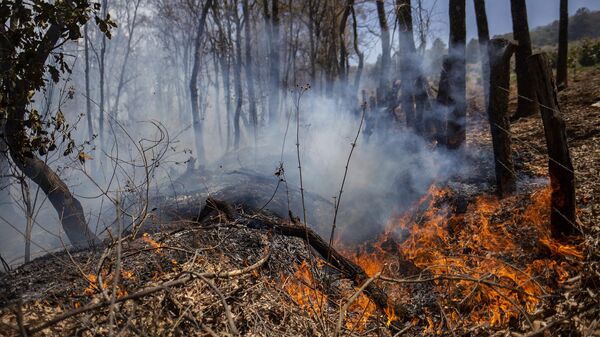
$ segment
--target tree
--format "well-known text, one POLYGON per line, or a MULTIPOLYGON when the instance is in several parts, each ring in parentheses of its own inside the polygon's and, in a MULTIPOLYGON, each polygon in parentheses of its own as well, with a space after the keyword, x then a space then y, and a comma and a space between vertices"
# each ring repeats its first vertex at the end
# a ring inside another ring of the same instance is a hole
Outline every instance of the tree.
POLYGON ((556 79, 559 90, 565 88, 568 84, 568 74, 567 70, 568 66, 568 37, 569 23, 568 4, 568 0, 560 0, 560 11, 559 30, 558 49, 557 72, 557 77, 556 79))
MULTIPOLYGON (((3 2, 0 6, 0 40, 2 47, 0 53, 0 67, 2 71, 1 84, 0 110, 5 112, 7 120, 2 138, 8 147, 11 159, 16 167, 42 189, 59 215, 64 230, 73 246, 81 247, 99 243, 99 239, 89 230, 81 204, 71 193, 67 185, 51 167, 37 156, 56 150, 56 139, 64 136, 69 141, 64 155, 70 155, 75 149, 74 141, 69 136, 69 127, 60 111, 48 122, 41 121, 38 111, 29 108, 32 98, 31 93, 40 90, 45 86, 44 75, 49 72, 54 83, 58 81, 62 72, 69 72, 70 68, 64 59, 64 54, 56 49, 68 41, 81 39, 81 28, 98 9, 86 1, 72 0, 50 4, 43 1, 33 1, 33 5, 16 2, 3 2), (45 65, 51 55, 55 65, 45 65)), ((109 28, 114 25, 107 15, 105 19, 96 16, 96 20, 101 31, 109 37, 109 28)))
POLYGON ((192 119, 194 132, 194 136, 197 154, 197 160, 202 163, 205 159, 205 152, 202 137, 202 121, 200 117, 199 106, 199 97, 197 85, 198 76, 200 68, 201 50, 201 43, 204 33, 206 19, 208 12, 212 5, 212 0, 207 0, 203 7, 195 38, 194 51, 194 58, 189 87, 190 89, 190 93, 192 112, 192 119))
POLYGON ((450 0, 449 4, 450 26, 448 65, 444 73, 447 78, 448 87, 444 88, 440 83, 440 93, 442 93, 442 89, 448 90, 448 99, 445 103, 449 108, 448 120, 446 138, 446 145, 451 149, 457 149, 466 141, 466 66, 465 62, 466 36, 465 0, 450 0))
POLYGON ((377 0, 376 2, 378 19, 380 29, 382 50, 381 59, 379 70, 379 85, 377 91, 377 100, 379 106, 386 106, 388 102, 389 90, 389 79, 391 58, 390 53, 390 36, 385 9, 385 4, 383 0, 377 0))
POLYGON ((518 100, 518 104, 515 116, 517 118, 529 116, 535 114, 538 110, 534 89, 528 73, 527 62, 527 58, 532 55, 532 49, 528 23, 526 3, 525 0, 511 0, 511 5, 513 32, 514 39, 518 42, 518 47, 516 51, 516 65, 518 100))
POLYGON ((252 125, 255 145, 256 145, 258 134, 258 120, 256 103, 255 84, 255 78, 252 61, 251 23, 250 18, 250 9, 248 0, 242 0, 242 6, 244 22, 245 48, 245 59, 246 81, 248 90, 249 108, 249 113, 252 125))
POLYGON ((281 47, 280 36, 279 0, 271 0, 271 10, 269 14, 269 0, 264 0, 265 22, 267 32, 269 48, 270 72, 270 87, 268 99, 268 103, 269 119, 272 124, 278 120, 279 116, 278 109, 280 85, 280 56, 279 52, 281 47))
POLYGON ((474 4, 478 35, 478 40, 480 48, 480 53, 479 53, 481 62, 483 86, 484 90, 484 101, 487 107, 489 96, 489 88, 488 86, 490 74, 490 68, 488 56, 488 43, 490 38, 485 4, 485 0, 474 0, 474 4))
POLYGON ((420 66, 416 62, 416 52, 413 33, 412 9, 410 0, 396 0, 396 15, 399 28, 399 55, 401 87, 401 107, 406 117, 406 123, 408 127, 415 127, 414 88, 416 86, 414 73, 415 69, 420 66))

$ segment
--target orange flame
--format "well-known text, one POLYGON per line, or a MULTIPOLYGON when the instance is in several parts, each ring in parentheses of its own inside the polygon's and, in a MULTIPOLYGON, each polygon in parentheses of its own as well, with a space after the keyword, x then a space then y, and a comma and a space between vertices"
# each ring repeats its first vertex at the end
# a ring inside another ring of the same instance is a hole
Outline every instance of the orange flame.
MULTIPOLYGON (((436 284, 440 291, 451 295, 448 305, 460 303, 461 310, 470 310, 466 320, 494 325, 506 324, 512 318, 519 318, 524 310, 531 313, 539 307, 541 296, 551 289, 548 285, 554 280, 564 282, 569 276, 569 266, 565 263, 558 263, 549 257, 533 258, 534 254, 527 254, 526 240, 535 239, 558 257, 585 258, 580 247, 561 243, 550 237, 549 218, 550 187, 544 188, 532 194, 528 206, 523 209, 516 209, 517 196, 501 200, 488 196, 477 197, 464 214, 449 216, 451 209, 444 201, 451 195, 450 191, 431 186, 428 192, 411 210, 389 222, 384 232, 375 243, 360 249, 353 259, 370 276, 382 270, 385 265, 399 255, 421 269, 425 269, 434 275, 442 277, 436 284), (443 276, 455 276, 451 281, 443 276), (515 209, 510 212, 505 209, 515 209)), ((429 320, 426 332, 432 333, 438 330, 433 321, 429 320)), ((386 311, 389 323, 394 314, 388 307, 386 311)), ((450 313, 448 320, 459 320, 459 315, 450 313)))

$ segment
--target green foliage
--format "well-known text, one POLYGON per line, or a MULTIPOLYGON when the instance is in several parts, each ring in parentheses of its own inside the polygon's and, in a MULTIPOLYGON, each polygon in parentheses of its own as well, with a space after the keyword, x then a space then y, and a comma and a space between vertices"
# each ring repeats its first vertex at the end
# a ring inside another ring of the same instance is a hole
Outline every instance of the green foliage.
MULTIPOLYGON (((588 39, 600 38, 600 31, 598 28, 598 22, 600 22, 600 11, 591 11, 585 7, 577 10, 575 14, 569 17, 569 25, 568 38, 569 42, 573 42, 588 39)), ((550 46, 558 44, 559 21, 558 20, 546 26, 542 26, 531 29, 530 35, 533 46, 550 46)), ((501 35, 500 37, 511 39, 512 37, 512 33, 501 35)))
POLYGON ((576 49, 577 59, 581 66, 591 66, 595 65, 600 64, 600 40, 586 40, 576 49))
POLYGON ((101 19, 98 15, 100 6, 84 0, 70 0, 49 2, 44 0, 20 1, 8 0, 0 2, 0 85, 0 111, 2 115, 6 114, 9 120, 20 122, 21 128, 9 136, 19 138, 11 142, 19 145, 18 151, 25 155, 30 156, 37 152, 42 155, 57 149, 56 142, 60 140, 67 142, 66 156, 73 152, 74 142, 71 138, 70 127, 60 110, 55 116, 42 116, 34 109, 28 110, 34 93, 42 89, 46 84, 45 74, 49 74, 52 81, 58 82, 63 74, 72 72, 64 54, 59 47, 66 42, 76 40, 82 37, 81 28, 93 16, 99 29, 109 37, 111 28, 116 26, 109 16, 101 19), (47 62, 48 57, 52 57, 54 62, 47 62))

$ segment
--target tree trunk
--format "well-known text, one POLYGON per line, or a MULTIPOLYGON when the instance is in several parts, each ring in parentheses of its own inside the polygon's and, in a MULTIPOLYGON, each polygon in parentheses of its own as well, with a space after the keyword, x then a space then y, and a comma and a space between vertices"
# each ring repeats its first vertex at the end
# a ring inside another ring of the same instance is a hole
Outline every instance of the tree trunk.
POLYGON ((446 144, 449 149, 457 149, 466 141, 466 65, 465 61, 466 41, 465 0, 450 0, 449 4, 450 22, 449 57, 449 67, 447 70, 447 74, 449 82, 449 111, 446 135, 446 144))
MULTIPOLYGON (((105 66, 106 44, 106 35, 102 33, 102 40, 100 52, 99 67, 100 94, 99 111, 99 128, 100 148, 102 149, 104 146, 104 130, 105 108, 105 66)), ((102 5, 102 14, 105 19, 108 12, 108 0, 103 0, 102 5)))
POLYGON ((195 41, 194 58, 190 80, 189 89, 190 87, 190 93, 192 113, 192 117, 194 136, 198 162, 202 164, 205 160, 205 152, 202 139, 202 122, 199 110, 199 96, 197 84, 200 65, 201 51, 201 43, 204 32, 206 19, 208 12, 212 5, 212 0, 207 0, 203 7, 199 23, 195 41))
POLYGON ((512 193, 516 190, 516 180, 514 164, 512 157, 510 126, 508 112, 509 92, 505 90, 510 88, 510 60, 517 47, 514 43, 504 39, 494 39, 489 42, 490 78, 488 91, 490 93, 488 109, 488 115, 492 139, 495 164, 495 171, 497 187, 497 193, 502 197, 506 196, 512 193))
POLYGON ((568 31, 569 21, 568 4, 568 0, 560 0, 560 11, 559 32, 558 49, 557 72, 557 83, 559 90, 566 88, 568 84, 568 31))
POLYGON ((490 69, 488 47, 488 43, 490 38, 485 4, 485 0, 474 0, 475 13, 476 17, 478 36, 478 40, 480 48, 480 55, 482 75, 482 79, 484 91, 484 102, 487 109, 490 93, 489 91, 490 69))
POLYGON ((399 53, 401 88, 401 93, 400 102, 401 108, 405 115, 407 127, 417 129, 416 121, 414 101, 416 81, 415 73, 420 66, 416 59, 416 52, 413 33, 412 9, 410 0, 396 0, 396 15, 399 28, 399 53))
POLYGON ((112 114, 114 119, 116 120, 118 116, 119 108, 119 104, 121 95, 125 82, 125 74, 127 67, 129 57, 131 52, 132 44, 137 18, 138 10, 141 0, 137 0, 135 4, 132 21, 129 27, 127 44, 124 58, 119 77, 116 96, 112 114))
POLYGON ((234 118, 234 149, 238 150, 240 146, 240 139, 241 135, 240 124, 241 112, 243 100, 242 83, 241 76, 242 62, 241 39, 241 23, 237 11, 237 7, 231 10, 235 12, 232 14, 234 21, 236 33, 235 46, 235 54, 234 77, 234 83, 236 99, 236 106, 234 118))
POLYGON ((252 60, 251 24, 250 17, 250 10, 248 0, 242 0, 243 15, 244 19, 245 47, 245 59, 246 81, 248 89, 249 113, 253 130, 254 140, 254 145, 257 146, 258 128, 258 124, 255 89, 255 79, 252 60))
POLYGON ((511 0, 511 5, 513 32, 514 39, 518 42, 518 47, 516 53, 516 67, 518 96, 518 105, 515 117, 519 118, 534 115, 538 110, 537 101, 535 95, 535 91, 532 85, 527 68, 527 58, 532 55, 532 50, 528 24, 526 4, 525 0, 511 0))
MULTIPOLYGON (((76 247, 85 247, 100 243, 99 239, 88 229, 82 206, 79 202, 70 192, 68 187, 56 173, 43 161, 38 158, 26 147, 25 142, 27 136, 24 127, 24 120, 26 112, 27 99, 29 84, 24 80, 17 83, 13 92, 9 93, 12 103, 9 108, 9 117, 6 126, 6 134, 12 135, 6 138, 12 160, 20 171, 39 186, 46 195, 53 206, 57 211, 64 230, 72 245, 76 247)), ((43 63, 49 54, 42 49, 39 53, 43 63)), ((60 36, 57 32, 56 38, 49 42, 48 46, 54 46, 58 40, 60 36)))
POLYGON ((549 173, 552 190, 551 199, 551 223, 553 236, 560 237, 578 233, 576 214, 575 183, 574 170, 569 151, 564 121, 562 117, 558 100, 557 91, 548 57, 544 54, 535 54, 528 59, 529 71, 533 81, 540 107, 549 157, 549 173))
MULTIPOLYGON (((358 39, 357 20, 354 5, 350 6, 353 22, 353 46, 356 53, 358 57, 358 64, 355 77, 353 90, 352 92, 353 96, 353 100, 358 100, 358 91, 360 87, 360 84, 362 73, 364 66, 364 54, 360 51, 358 43, 358 39)), ((348 0, 353 2, 354 4, 354 0, 348 0)), ((357 103, 356 106, 360 106, 357 103)))
MULTIPOLYGON (((86 115, 88 131, 88 140, 91 141, 95 138, 93 126, 93 120, 91 104, 90 74, 89 44, 88 27, 87 22, 84 27, 84 47, 85 69, 85 82, 86 104, 86 115)), ((96 170, 96 166, 95 161, 91 161, 92 172, 94 173, 96 170)))
POLYGON ((377 0, 376 2, 379 26, 380 27, 382 51, 379 77, 379 85, 377 91, 377 100, 379 106, 388 106, 389 96, 389 82, 391 69, 390 68, 391 59, 390 52, 390 34, 384 4, 384 0, 377 0))
MULTIPOLYGON (((280 80, 280 55, 279 51, 281 47, 280 34, 280 30, 279 7, 278 0, 273 0, 271 1, 270 30, 271 36, 269 50, 269 56, 271 68, 270 69, 270 90, 268 98, 268 102, 269 120, 271 124, 276 123, 280 117, 278 112, 279 102, 280 80)), ((268 1, 264 1, 267 2, 264 6, 268 6, 268 1)))

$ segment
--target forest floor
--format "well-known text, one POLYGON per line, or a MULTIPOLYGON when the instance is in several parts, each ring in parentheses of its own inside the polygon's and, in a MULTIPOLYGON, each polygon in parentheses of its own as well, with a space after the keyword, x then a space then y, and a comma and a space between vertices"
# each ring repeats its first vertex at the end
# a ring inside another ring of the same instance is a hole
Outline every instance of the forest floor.
MULTIPOLYGON (((330 336, 335 334, 361 336, 589 336, 600 335, 600 254, 600 105, 600 68, 583 70, 573 78, 569 88, 560 93, 561 108, 566 121, 571 153, 576 171, 578 215, 585 234, 584 238, 560 243, 547 239, 547 215, 542 208, 547 198, 547 161, 542 123, 538 116, 519 119, 512 124, 513 142, 518 173, 522 181, 532 180, 516 196, 496 201, 489 189, 479 190, 467 198, 467 206, 461 206, 461 193, 443 186, 433 191, 430 199, 415 206, 415 213, 397 218, 398 227, 389 227, 389 233, 403 233, 397 236, 387 236, 368 247, 342 249, 347 256, 363 268, 373 282, 390 295, 390 300, 403 307, 402 314, 391 308, 375 308, 368 297, 327 263, 325 257, 310 262, 313 253, 302 239, 275 234, 252 225, 259 219, 239 208, 241 218, 233 221, 216 212, 193 224, 187 219, 158 224, 155 230, 102 251, 74 251, 47 255, 0 276, 0 335, 13 336, 121 335, 210 336, 234 335, 261 336, 330 336), (409 221, 420 226, 405 227, 409 221)), ((482 152, 491 151, 489 129, 479 101, 471 104, 468 146, 482 152)))

